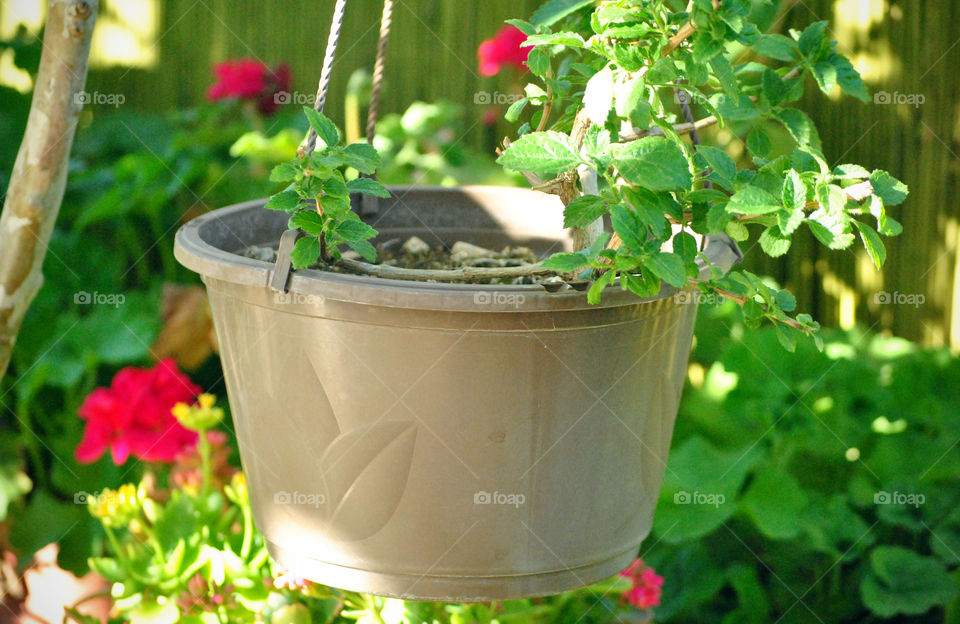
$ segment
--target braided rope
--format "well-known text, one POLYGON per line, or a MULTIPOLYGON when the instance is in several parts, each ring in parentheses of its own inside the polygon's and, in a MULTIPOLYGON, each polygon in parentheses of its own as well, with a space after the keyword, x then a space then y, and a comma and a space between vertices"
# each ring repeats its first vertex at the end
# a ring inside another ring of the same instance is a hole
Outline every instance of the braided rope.
POLYGON ((368 112, 366 131, 367 143, 373 144, 376 123, 378 119, 382 84, 385 71, 386 54, 389 40, 392 22, 393 0, 385 0, 381 20, 381 24, 375 63, 371 96, 368 112))
MULTIPOLYGON (((320 79, 314 109, 319 112, 323 111, 329 88, 333 66, 345 13, 346 0, 337 0, 331 25, 320 79)), ((301 157, 310 156, 316 147, 317 133, 311 126, 304 144, 300 146, 298 152, 301 157)))

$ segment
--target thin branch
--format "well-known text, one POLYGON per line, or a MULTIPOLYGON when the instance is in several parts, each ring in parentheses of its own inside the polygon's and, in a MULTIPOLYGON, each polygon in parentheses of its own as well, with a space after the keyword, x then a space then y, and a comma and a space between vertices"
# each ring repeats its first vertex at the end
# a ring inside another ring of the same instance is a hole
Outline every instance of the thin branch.
MULTIPOLYGON (((724 289, 713 287, 709 287, 712 292, 722 297, 733 301, 742 307, 746 303, 751 299, 747 297, 724 289)), ((774 317, 776 321, 794 328, 804 333, 811 333, 815 330, 804 326, 797 321, 789 317, 785 318, 774 317)), ((696 281, 693 283, 700 283, 696 281)))
MULTIPOLYGON (((712 115, 691 123, 684 122, 673 126, 673 131, 680 135, 685 135, 693 133, 712 126, 718 123, 718 119, 712 115)), ((640 139, 649 136, 663 136, 663 130, 656 126, 641 130, 636 128, 620 133, 620 141, 631 141, 640 139)))
POLYGON ((503 279, 541 275, 559 275, 556 270, 543 267, 542 264, 531 264, 514 267, 463 267, 455 269, 409 269, 385 265, 377 265, 355 260, 342 258, 336 263, 352 272, 381 278, 420 281, 465 281, 495 279, 503 279))

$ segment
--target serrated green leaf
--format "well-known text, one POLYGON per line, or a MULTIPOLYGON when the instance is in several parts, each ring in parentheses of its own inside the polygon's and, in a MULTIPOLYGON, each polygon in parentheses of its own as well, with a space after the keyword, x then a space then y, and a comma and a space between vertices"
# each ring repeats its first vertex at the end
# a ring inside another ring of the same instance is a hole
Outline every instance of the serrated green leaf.
POLYGON ((289 182, 294 180, 298 171, 298 167, 291 163, 281 163, 273 168, 268 179, 273 182, 289 182))
POLYGON ((605 288, 612 283, 616 276, 616 271, 611 269, 603 273, 590 287, 588 291, 588 303, 595 305, 601 302, 602 293, 605 288))
POLYGON ((801 54, 814 62, 820 59, 817 57, 823 52, 825 48, 829 48, 829 43, 826 37, 826 29, 828 26, 828 21, 819 21, 809 25, 802 33, 798 39, 798 48, 801 54))
POLYGON ((687 159, 681 147, 672 141, 662 137, 646 137, 629 144, 616 155, 615 163, 621 174, 628 182, 642 186, 653 191, 667 191, 687 189, 691 186, 692 180, 687 159))
POLYGON ((699 249, 695 238, 687 232, 681 232, 673 237, 673 252, 681 257, 685 263, 689 264, 695 261, 699 249))
POLYGON ((819 87, 824 94, 829 94, 837 84, 837 71, 834 65, 828 61, 821 61, 812 66, 811 71, 819 87))
POLYGON ((316 263, 320 255, 321 249, 319 241, 315 236, 305 236, 296 242, 291 253, 291 258, 292 264, 295 269, 301 269, 309 267, 316 263))
POLYGON ((374 173, 381 163, 381 157, 374 147, 366 143, 354 143, 341 149, 339 154, 343 157, 344 164, 358 170, 362 174, 370 174, 374 173))
POLYGON ((636 211, 628 207, 620 205, 617 205, 610 208, 611 220, 614 230, 621 239, 623 244, 627 249, 636 250, 642 249, 647 237, 647 233, 644 224, 640 219, 636 211))
POLYGON ((344 221, 336 225, 335 232, 347 242, 363 240, 367 240, 377 235, 377 231, 369 225, 361 221, 352 219, 344 221))
POLYGON ((335 124, 326 116, 310 107, 304 106, 303 109, 310 125, 327 147, 333 147, 338 145, 340 140, 339 136, 339 132, 335 124))
POLYGON ((783 35, 777 34, 763 34, 752 46, 755 51, 760 55, 784 62, 790 62, 797 60, 797 44, 791 39, 783 35))
POLYGON ((764 230, 759 238, 759 242, 764 252, 771 257, 779 257, 785 254, 789 249, 791 245, 791 239, 783 235, 778 226, 771 226, 764 230))
POLYGON ((289 212, 299 209, 301 199, 300 195, 294 190, 288 190, 279 193, 270 198, 264 207, 271 210, 281 210, 289 212))
POLYGON ((819 149, 821 143, 819 135, 813 122, 806 113, 794 108, 784 108, 773 111, 773 116, 780 121, 799 145, 804 146, 809 145, 819 149))
POLYGON ((679 256, 672 253, 661 252, 646 258, 645 263, 646 267, 652 271, 664 281, 673 286, 678 288, 684 286, 687 282, 686 270, 684 260, 679 256))
POLYGON ((848 58, 840 54, 836 53, 830 57, 830 61, 835 68, 838 83, 844 92, 864 102, 871 102, 870 94, 860 74, 854 67, 848 58))
POLYGON ((365 177, 359 177, 347 182, 347 186, 350 192, 358 192, 384 198, 390 197, 390 192, 383 184, 371 178, 365 177))
POLYGON ((732 196, 726 207, 727 211, 734 214, 753 215, 765 214, 777 211, 782 207, 778 199, 766 191, 756 186, 746 186, 732 196))
POLYGON ((778 73, 766 67, 762 75, 762 82, 761 84, 764 95, 771 106, 777 106, 787 98, 790 90, 790 87, 783 80, 778 73))
POLYGON ((886 250, 882 240, 877 232, 870 226, 865 223, 854 220, 853 222, 859 230, 862 242, 869 256, 877 268, 881 269, 885 263, 886 255, 886 250))
POLYGON ((747 147, 750 154, 757 158, 765 159, 769 157, 772 149, 772 144, 767 134, 761 128, 757 127, 752 130, 748 136, 747 141, 747 147))
POLYGON ((527 171, 546 174, 554 174, 575 168, 581 161, 577 150, 572 140, 568 135, 553 131, 535 132, 526 134, 511 144, 496 161, 503 166, 514 171, 527 171))
POLYGON ((301 230, 308 234, 315 235, 319 235, 324 232, 323 221, 321 216, 314 211, 309 210, 305 210, 292 215, 288 222, 288 228, 301 230))
POLYGON ((550 68, 550 59, 547 53, 543 50, 539 48, 532 48, 529 53, 526 64, 531 73, 542 78, 546 76, 550 68))
POLYGON ((886 207, 902 204, 908 195, 909 191, 907 185, 895 178, 885 171, 877 170, 870 175, 870 182, 874 190, 874 194, 880 198, 886 207))
POLYGON ((584 195, 571 202, 564 210, 564 228, 577 228, 584 227, 604 215, 607 211, 607 204, 601 197, 594 195, 584 195))
POLYGON ((736 164, 730 156, 724 151, 714 147, 700 144, 697 148, 697 153, 703 160, 715 173, 729 181, 731 181, 736 176, 737 170, 736 164))
POLYGON ((577 253, 572 253, 563 252, 554 254, 541 264, 546 268, 551 269, 559 272, 566 273, 572 272, 588 264, 588 260, 583 254, 577 253))
POLYGON ((369 262, 375 262, 376 258, 376 249, 368 240, 347 240, 346 243, 349 247, 358 253, 369 262))

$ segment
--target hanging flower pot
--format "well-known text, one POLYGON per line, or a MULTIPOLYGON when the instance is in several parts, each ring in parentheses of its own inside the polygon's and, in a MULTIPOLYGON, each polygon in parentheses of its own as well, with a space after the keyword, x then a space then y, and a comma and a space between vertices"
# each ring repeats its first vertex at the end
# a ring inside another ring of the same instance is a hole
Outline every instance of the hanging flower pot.
MULTIPOLYGON (((347 167, 372 175, 380 158, 369 144, 342 146, 336 126, 321 113, 346 0, 338 0, 316 108, 305 110, 312 129, 297 158, 276 168, 270 178, 290 185, 272 198, 216 210, 183 226, 176 237, 179 262, 201 274, 208 291, 257 527, 280 564, 309 579, 352 590, 423 600, 480 601, 557 593, 612 576, 630 564, 651 527, 686 369, 700 289, 741 304, 748 326, 772 319, 786 348, 819 327, 808 315, 790 316, 795 298, 751 274, 729 270, 742 256, 728 233, 743 239, 748 225, 761 228, 760 247, 774 257, 788 251, 791 234, 805 223, 828 248, 848 248, 858 231, 871 258, 880 265, 885 255, 878 233, 896 234, 899 226, 884 211, 904 198, 906 187, 884 172, 826 165, 812 124, 798 111, 780 106, 802 88, 800 67, 776 71, 750 62, 737 73, 723 53, 725 40, 758 45, 757 52, 819 68, 829 63, 844 89, 862 96, 859 75, 828 41, 819 23, 794 39, 757 36, 727 4, 694 2, 691 14, 678 15, 655 3, 626 9, 620 2, 580 3, 546 3, 530 23, 514 21, 532 47, 526 62, 547 88, 531 88, 507 115, 539 107, 522 137, 504 147, 499 163, 523 174, 539 189, 384 187, 371 178, 344 176, 347 167), (428 249, 527 248, 541 260, 527 264, 418 270, 375 263, 378 247, 415 237, 428 249), (741 170, 724 151, 700 145, 697 132, 726 118, 768 118, 782 124, 798 144, 789 155, 775 155, 765 133, 746 141, 757 168, 741 170), (247 257, 255 247, 277 248, 275 262, 247 257), (705 24, 714 28, 690 44, 689 35, 705 24), (696 121, 694 105, 713 112, 696 121)), ((386 1, 368 133, 371 140, 392 2, 386 1)))
MULTIPOLYGON (((270 289, 273 265, 241 256, 246 246, 279 240, 287 219, 256 201, 215 211, 186 224, 177 235, 177 259, 203 276, 211 302, 240 449, 257 525, 280 564, 310 578, 334 586, 421 599, 485 600, 559 592, 618 573, 630 563, 651 526, 688 359, 696 308, 690 297, 669 287, 645 301, 628 292, 611 292, 600 305, 588 305, 585 293, 570 288, 551 294, 541 286, 456 285, 393 280, 309 270, 293 272, 287 293, 270 289)), ((380 236, 456 242, 464 239, 493 246, 524 245, 541 254, 569 245, 558 198, 522 189, 478 187, 457 189, 397 188, 381 203, 380 236)), ((738 257, 728 241, 713 238, 704 251, 716 265, 729 266, 738 257)))

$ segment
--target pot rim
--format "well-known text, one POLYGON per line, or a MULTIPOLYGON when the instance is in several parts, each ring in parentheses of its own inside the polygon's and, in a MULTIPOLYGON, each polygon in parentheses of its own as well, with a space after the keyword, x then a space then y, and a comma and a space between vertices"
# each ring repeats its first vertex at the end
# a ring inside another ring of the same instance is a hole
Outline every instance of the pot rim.
MULTIPOLYGON (((614 285, 604 291, 602 303, 596 305, 587 303, 587 293, 566 287, 552 294, 539 285, 502 285, 441 283, 390 279, 301 268, 290 273, 288 292, 319 296, 329 299, 382 306, 453 311, 525 312, 541 310, 576 310, 628 306, 657 301, 674 296, 679 290, 665 283, 657 297, 641 298, 614 285)), ((227 206, 202 215, 180 226, 175 238, 175 256, 180 263, 201 275, 206 283, 211 279, 239 285, 268 288, 275 264, 232 253, 208 243, 201 234, 203 230, 247 212, 262 209, 268 197, 227 206)), ((498 193, 534 194, 541 200, 545 194, 529 189, 493 186, 431 187, 388 186, 392 193, 441 193, 462 192, 475 196, 493 192, 498 193)), ((725 272, 742 259, 742 254, 734 241, 725 235, 708 236, 703 252, 713 264, 725 272)), ((704 276, 710 270, 698 259, 704 276)))

